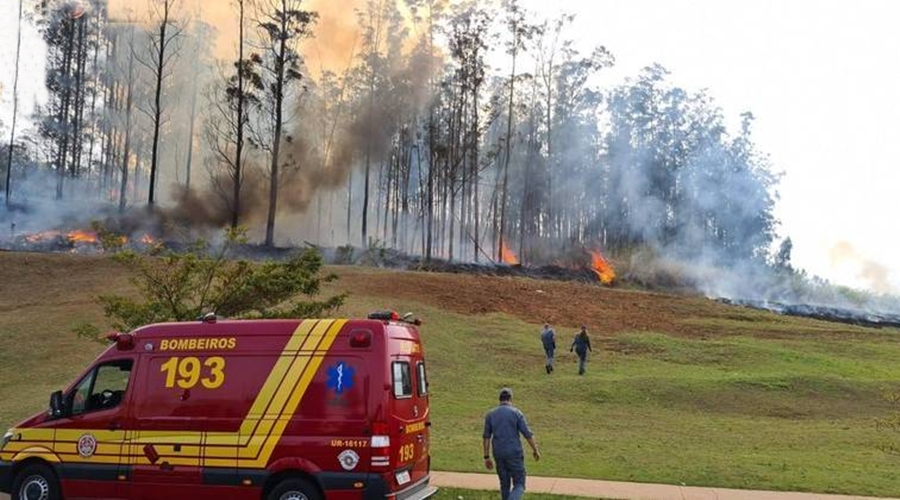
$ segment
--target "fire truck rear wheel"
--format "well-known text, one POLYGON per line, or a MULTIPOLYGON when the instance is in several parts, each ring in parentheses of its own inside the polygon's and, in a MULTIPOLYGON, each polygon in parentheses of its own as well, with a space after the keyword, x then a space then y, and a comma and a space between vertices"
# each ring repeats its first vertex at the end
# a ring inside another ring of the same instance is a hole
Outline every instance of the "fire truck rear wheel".
POLYGON ((27 466, 17 473, 12 484, 11 495, 12 500, 61 500, 60 487, 57 479, 51 468, 42 464, 34 464, 27 466))
POLYGON ((303 479, 288 479, 279 483, 270 493, 267 500, 322 500, 322 497, 317 488, 309 482, 303 479))

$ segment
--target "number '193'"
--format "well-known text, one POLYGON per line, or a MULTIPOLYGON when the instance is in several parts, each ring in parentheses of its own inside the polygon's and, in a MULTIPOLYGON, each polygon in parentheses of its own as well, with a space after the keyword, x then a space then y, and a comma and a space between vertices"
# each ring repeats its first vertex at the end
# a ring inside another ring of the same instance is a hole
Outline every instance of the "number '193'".
POLYGON ((161 366, 160 371, 166 373, 165 388, 172 388, 176 386, 183 389, 189 389, 194 387, 199 383, 207 389, 215 389, 221 386, 225 380, 225 359, 217 356, 207 358, 201 362, 198 357, 171 358, 161 366))

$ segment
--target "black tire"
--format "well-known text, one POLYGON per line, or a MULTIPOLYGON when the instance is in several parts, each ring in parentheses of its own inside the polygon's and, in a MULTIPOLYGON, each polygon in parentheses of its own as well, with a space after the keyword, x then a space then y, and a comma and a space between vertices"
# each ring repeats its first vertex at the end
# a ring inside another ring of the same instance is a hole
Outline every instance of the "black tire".
POLYGON ((15 475, 12 485, 11 494, 11 500, 58 500, 62 499, 60 486, 56 476, 50 467, 42 464, 33 464, 25 467, 15 475))
POLYGON ((267 500, 323 500, 322 496, 318 488, 307 480, 298 478, 290 478, 279 482, 271 491, 267 497, 267 500))

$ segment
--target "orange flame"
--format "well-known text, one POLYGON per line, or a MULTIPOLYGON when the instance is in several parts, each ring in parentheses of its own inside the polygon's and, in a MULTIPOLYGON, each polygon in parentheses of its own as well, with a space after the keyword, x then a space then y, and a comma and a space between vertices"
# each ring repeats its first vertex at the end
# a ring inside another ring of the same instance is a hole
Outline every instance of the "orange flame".
POLYGON ((62 234, 57 231, 45 231, 42 232, 31 234, 24 237, 25 241, 32 244, 51 240, 58 237, 62 234))
POLYGON ((153 245, 157 242, 156 241, 152 236, 148 234, 144 234, 140 239, 141 243, 147 245, 153 245))
POLYGON ((592 259, 592 270, 598 277, 602 284, 608 285, 612 284, 616 278, 616 273, 612 267, 602 254, 600 251, 590 251, 592 259))
POLYGON ((502 262, 509 265, 518 265, 519 261, 517 257, 507 245, 506 242, 503 242, 500 251, 500 257, 502 262))
POLYGON ((98 243, 98 238, 96 233, 85 231, 76 230, 68 232, 67 236, 68 240, 73 243, 98 243))

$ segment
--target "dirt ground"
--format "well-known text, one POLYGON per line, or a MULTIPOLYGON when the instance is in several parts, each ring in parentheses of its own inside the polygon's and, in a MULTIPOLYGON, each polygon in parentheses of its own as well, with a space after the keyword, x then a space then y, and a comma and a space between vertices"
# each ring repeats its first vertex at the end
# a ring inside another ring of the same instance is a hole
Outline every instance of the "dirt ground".
POLYGON ((582 323, 587 324, 590 331, 608 335, 629 331, 651 331, 689 337, 707 337, 733 333, 771 338, 793 336, 798 333, 829 336, 857 336, 880 335, 881 330, 782 316, 772 313, 723 304, 700 296, 669 294, 583 283, 454 274, 386 271, 354 267, 330 268, 340 277, 338 288, 359 295, 406 299, 464 314, 506 313, 536 324, 548 322, 557 327, 576 329, 582 323), (741 323, 753 322, 755 328, 749 332, 741 328, 741 323))
MULTIPOLYGON (((645 291, 622 285, 611 287, 594 284, 521 278, 388 270, 354 266, 331 266, 326 269, 341 278, 327 288, 356 295, 413 301, 462 314, 506 313, 533 324, 548 322, 557 328, 575 329, 584 322, 595 335, 614 336, 619 332, 648 331, 697 338, 736 334, 773 338, 792 337, 798 334, 830 337, 881 336, 896 332, 784 316, 742 307, 726 305, 700 296, 645 291)), ((35 287, 37 281, 46 282, 67 281, 68 285, 90 294, 79 298, 85 301, 100 293, 125 292, 130 288, 120 267, 106 256, 0 252, 0 279, 3 289, 0 299, 0 311, 22 307, 20 300, 5 300, 27 296, 37 305, 49 302, 58 303, 74 300, 64 287, 35 287)))

